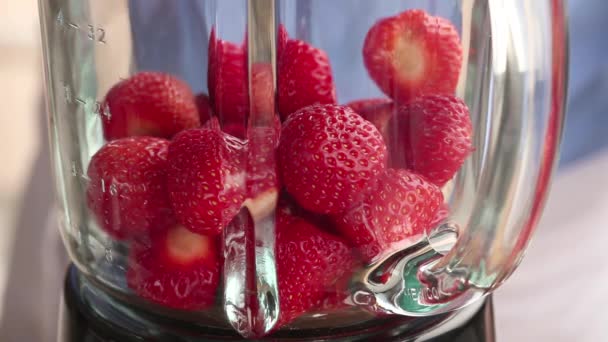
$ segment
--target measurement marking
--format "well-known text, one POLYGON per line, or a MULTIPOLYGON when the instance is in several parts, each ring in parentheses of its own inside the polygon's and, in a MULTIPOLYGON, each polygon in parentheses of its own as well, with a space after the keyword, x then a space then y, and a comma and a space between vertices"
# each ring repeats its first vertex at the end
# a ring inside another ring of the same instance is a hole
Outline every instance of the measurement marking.
POLYGON ((98 43, 105 44, 107 43, 105 38, 106 34, 106 33, 105 29, 93 26, 94 25, 88 25, 88 27, 87 36, 89 40, 94 41, 98 43))
POLYGON ((66 102, 66 103, 71 104, 73 100, 72 92, 71 88, 68 84, 64 83, 63 82, 64 94, 64 98, 66 102))
POLYGON ((95 101, 93 104, 93 110, 92 110, 95 115, 100 115, 101 113, 102 107, 102 103, 101 105, 100 101, 95 101))
POLYGON ((97 29, 98 37, 98 42, 102 44, 106 44, 107 43, 105 39, 106 33, 106 31, 104 29, 100 28, 97 29))
POLYGON ((71 166, 71 170, 72 176, 77 177, 78 175, 78 170, 75 162, 72 162, 71 166))
POLYGON ((70 22, 69 21, 68 26, 74 29, 78 30, 81 28, 78 25, 72 22, 70 22))
MULTIPOLYGON (((104 116, 105 116, 107 120, 110 120, 111 118, 112 117, 110 108, 108 104, 106 103, 102 106, 100 103, 100 113, 104 116)), ((97 103, 99 103, 98 101, 97 103)))
POLYGON ((81 99, 82 98, 75 98, 75 101, 83 105, 83 106, 86 105, 86 101, 81 99))
POLYGON ((64 18, 62 10, 59 10, 57 14, 56 20, 59 24, 63 26, 64 24, 64 18))

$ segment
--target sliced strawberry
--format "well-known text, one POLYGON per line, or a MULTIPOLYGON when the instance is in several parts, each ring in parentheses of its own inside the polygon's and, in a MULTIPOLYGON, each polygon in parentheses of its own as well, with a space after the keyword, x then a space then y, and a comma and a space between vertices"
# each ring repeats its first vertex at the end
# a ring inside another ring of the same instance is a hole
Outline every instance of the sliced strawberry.
POLYGON ((112 140, 130 136, 155 136, 169 138, 181 130, 201 126, 194 96, 188 85, 184 82, 171 75, 158 72, 141 72, 113 86, 106 96, 101 110, 104 135, 107 140, 112 140))
POLYGON ((214 108, 214 113, 219 117, 221 124, 230 123, 245 123, 249 110, 249 99, 247 77, 247 63, 245 51, 241 46, 215 37, 215 31, 212 31, 209 49, 208 84, 209 91, 214 108))
POLYGON ((366 120, 370 121, 381 132, 384 137, 386 137, 388 132, 388 123, 395 111, 395 106, 392 100, 384 98, 374 98, 370 99, 364 99, 351 102, 345 105, 352 109, 366 120))
POLYGON ((287 190, 303 208, 316 212, 325 214, 342 212, 352 205, 361 191, 366 188, 370 181, 384 170, 387 156, 386 147, 380 133, 377 128, 347 107, 332 105, 318 105, 304 108, 290 116, 284 124, 278 151, 280 173, 287 190))
POLYGON ((170 308, 189 310, 199 310, 210 307, 214 304, 220 277, 220 263, 217 243, 213 238, 191 232, 187 229, 179 225, 169 230, 152 236, 150 242, 134 241, 131 248, 126 279, 128 286, 140 297, 170 308))
POLYGON ((170 144, 168 156, 168 189, 172 205, 179 222, 192 231, 198 233, 214 236, 220 234, 225 226, 229 223, 239 210, 244 199, 245 192, 243 171, 241 161, 243 150, 242 143, 220 131, 201 128, 184 131, 177 135, 170 144))
POLYGON ((358 248, 366 262, 372 262, 378 257, 398 247, 403 247, 404 241, 418 239, 429 226, 443 200, 443 195, 438 187, 412 172, 405 170, 388 169, 385 173, 376 179, 361 195, 362 201, 350 209, 344 214, 336 217, 336 225, 341 232, 350 242, 354 246, 358 248))
POLYGON ((329 59, 326 53, 322 50, 314 47, 300 40, 288 40, 284 46, 281 58, 278 64, 278 108, 282 119, 284 120, 292 113, 304 107, 316 104, 336 104, 336 91, 334 83, 329 59))
POLYGON ((472 141, 472 126, 468 109, 465 103, 456 96, 448 95, 424 95, 406 105, 399 108, 396 117, 389 124, 390 129, 388 142, 391 149, 391 166, 411 168, 437 185, 442 186, 451 179, 460 168, 464 161, 473 150, 472 141))
POLYGON ((201 124, 204 126, 207 121, 213 117, 213 113, 211 105, 210 100, 207 94, 201 93, 196 96, 196 104, 198 111, 201 124))
POLYGON ((303 219, 294 216, 280 209, 277 214, 276 241, 276 254, 280 309, 280 317, 276 326, 280 327, 312 309, 320 307, 328 291, 335 287, 336 283, 350 272, 354 264, 354 260, 350 250, 345 241, 338 237, 327 233, 303 219))
POLYGON ((422 10, 408 10, 398 15, 380 20, 371 28, 366 37, 363 50, 364 63, 371 77, 383 92, 398 102, 405 102, 420 94, 429 93, 454 93, 458 82, 462 61, 462 50, 458 33, 451 23, 446 19, 432 16, 422 10))
POLYGON ((105 232, 117 239, 124 239, 153 230, 165 229, 176 222, 168 198, 166 185, 167 169, 167 149, 170 142, 162 138, 146 137, 131 137, 113 141, 102 147, 92 158, 88 168, 87 174, 90 180, 87 190, 87 202, 88 206, 105 232))

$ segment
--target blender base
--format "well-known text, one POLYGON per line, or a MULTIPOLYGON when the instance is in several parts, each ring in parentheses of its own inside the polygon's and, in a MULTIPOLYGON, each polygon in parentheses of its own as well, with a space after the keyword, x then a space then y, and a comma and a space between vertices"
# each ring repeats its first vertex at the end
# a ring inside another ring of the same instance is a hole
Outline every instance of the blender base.
MULTIPOLYGON (((233 332, 203 327, 190 328, 182 322, 169 322, 167 318, 154 317, 150 314, 116 301, 94 287, 77 270, 73 264, 67 271, 59 320, 59 331, 58 342, 95 342, 166 341, 183 342, 206 341, 229 341, 244 340, 233 332)), ((392 320, 380 330, 372 328, 362 328, 361 334, 337 337, 325 334, 316 338, 309 333, 304 336, 296 331, 275 334, 268 340, 277 341, 388 341, 471 342, 495 342, 493 310, 491 297, 487 297, 484 302, 437 319, 419 319, 422 323, 412 327, 411 320, 404 321, 392 320)))

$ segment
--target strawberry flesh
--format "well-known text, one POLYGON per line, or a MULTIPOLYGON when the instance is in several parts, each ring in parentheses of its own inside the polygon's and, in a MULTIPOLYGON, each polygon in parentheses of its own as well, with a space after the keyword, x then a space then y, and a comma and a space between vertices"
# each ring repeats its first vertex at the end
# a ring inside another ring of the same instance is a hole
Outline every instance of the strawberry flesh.
POLYGON ((178 225, 167 231, 152 235, 149 242, 134 241, 130 251, 127 275, 127 285, 142 298, 170 308, 188 310, 200 310, 212 306, 215 302, 215 297, 220 277, 220 262, 217 243, 213 238, 193 233, 187 229, 178 225))
POLYGON ((418 95, 428 93, 454 93, 458 82, 462 61, 462 50, 459 36, 457 31, 449 21, 443 18, 432 16, 422 10, 415 9, 406 11, 398 15, 379 20, 369 31, 364 42, 363 54, 364 62, 370 76, 384 93, 396 101, 401 103, 406 102, 418 95))
POLYGON ((247 145, 248 150, 246 186, 247 188, 247 198, 243 205, 247 207, 255 221, 259 220, 269 215, 275 208, 277 203, 279 188, 279 184, 277 173, 276 149, 278 144, 280 127, 254 127, 249 129, 247 145))

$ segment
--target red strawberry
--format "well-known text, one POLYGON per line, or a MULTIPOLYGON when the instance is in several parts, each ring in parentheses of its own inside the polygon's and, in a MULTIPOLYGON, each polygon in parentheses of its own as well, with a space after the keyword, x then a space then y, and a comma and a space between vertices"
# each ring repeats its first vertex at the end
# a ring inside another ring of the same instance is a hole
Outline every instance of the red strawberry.
POLYGON ((134 241, 130 251, 127 275, 127 285, 143 298, 170 308, 190 310, 198 310, 210 307, 214 304, 220 277, 220 262, 217 242, 210 237, 193 233, 179 225, 169 230, 152 236, 150 242, 134 241))
POLYGON ((102 119, 104 135, 107 140, 112 140, 130 136, 155 136, 169 138, 181 130, 200 126, 200 122, 194 96, 191 90, 187 84, 171 75, 157 72, 141 72, 115 85, 106 95, 102 109, 102 119))
POLYGON ((284 24, 279 24, 277 34, 277 43, 276 47, 277 51, 277 60, 280 60, 282 56, 282 53, 288 40, 289 40, 289 36, 284 24))
POLYGON ((327 54, 322 50, 314 47, 300 40, 288 40, 284 47, 280 61, 278 63, 278 108, 282 119, 284 120, 291 114, 304 107, 315 104, 336 104, 336 92, 329 60, 327 54))
POLYGON ((371 28, 366 37, 363 50, 364 63, 371 77, 385 94, 399 102, 404 102, 422 93, 454 93, 459 77, 462 61, 462 50, 458 33, 451 23, 446 19, 432 16, 422 10, 408 10, 396 16, 386 18, 379 21, 371 28))
POLYGON ((388 123, 396 109, 392 100, 384 98, 374 98, 372 99, 366 99, 354 101, 345 105, 349 107, 364 118, 364 119, 369 121, 376 126, 383 136, 386 136, 388 131, 388 123))
POLYGON ((212 27, 210 34, 208 45, 208 57, 207 80, 207 86, 210 100, 214 100, 215 96, 216 75, 218 66, 217 65, 217 48, 218 42, 215 31, 215 27, 212 27))
POLYGON ((248 159, 246 183, 247 187, 247 198, 243 205, 248 208, 254 220, 258 220, 264 218, 274 210, 276 206, 278 197, 279 187, 277 176, 276 150, 278 143, 280 127, 254 127, 249 129, 248 138, 248 159))
POLYGON ((90 180, 87 191, 87 202, 88 206, 97 219, 100 225, 108 234, 117 239, 125 239, 147 231, 167 228, 175 222, 174 216, 168 199, 166 186, 167 168, 167 149, 170 142, 162 138, 147 137, 131 137, 110 142, 101 148, 92 158, 87 173, 90 180))
POLYGON ((337 217, 336 222, 337 227, 353 246, 358 247, 365 260, 370 263, 377 257, 384 254, 396 247, 402 247, 403 242, 409 239, 415 239, 425 232, 436 213, 443 200, 443 195, 438 187, 412 172, 405 170, 388 169, 385 173, 376 179, 361 195, 362 201, 350 209, 344 214, 337 217))
POLYGON ((244 199, 244 177, 241 164, 242 144, 236 139, 232 138, 220 131, 201 128, 184 131, 177 135, 170 144, 168 156, 168 189, 172 205, 179 222, 192 231, 198 233, 214 236, 220 234, 224 228, 238 212, 244 199))
POLYGON ((205 125, 206 122, 213 117, 213 114, 211 106, 209 96, 208 98, 207 94, 202 93, 196 96, 196 104, 198 111, 201 124, 201 125, 205 125))
POLYGON ((243 47, 233 43, 215 38, 215 31, 212 31, 210 39, 209 54, 208 77, 208 86, 214 108, 214 113, 220 118, 220 122, 225 123, 231 122, 240 123, 245 122, 249 109, 249 96, 248 92, 246 55, 243 47))
POLYGON ((442 186, 454 176, 473 149, 472 144, 472 126, 467 105, 460 99, 451 95, 424 95, 404 106, 400 107, 394 120, 389 123, 390 131, 388 140, 391 145, 391 164, 395 167, 407 167, 412 169, 437 185, 442 186))
POLYGON ((251 96, 253 100, 252 103, 252 113, 249 115, 254 116, 257 125, 263 122, 271 122, 275 115, 274 86, 273 82, 272 65, 269 63, 257 63, 252 66, 251 96))
POLYGON ((372 124, 362 118, 348 107, 332 105, 318 105, 304 108, 290 116, 284 124, 278 151, 280 173, 287 190, 303 208, 316 212, 325 214, 342 212, 352 205, 357 196, 373 178, 382 173, 385 168, 387 153, 381 134, 372 124))
POLYGON ((320 307, 328 291, 335 287, 335 283, 351 272, 354 262, 351 252, 345 241, 338 237, 324 232, 317 227, 302 219, 291 215, 287 212, 280 209, 277 216, 276 239, 276 254, 278 283, 280 306, 280 316, 276 328, 287 324, 297 317, 313 309, 320 307))

